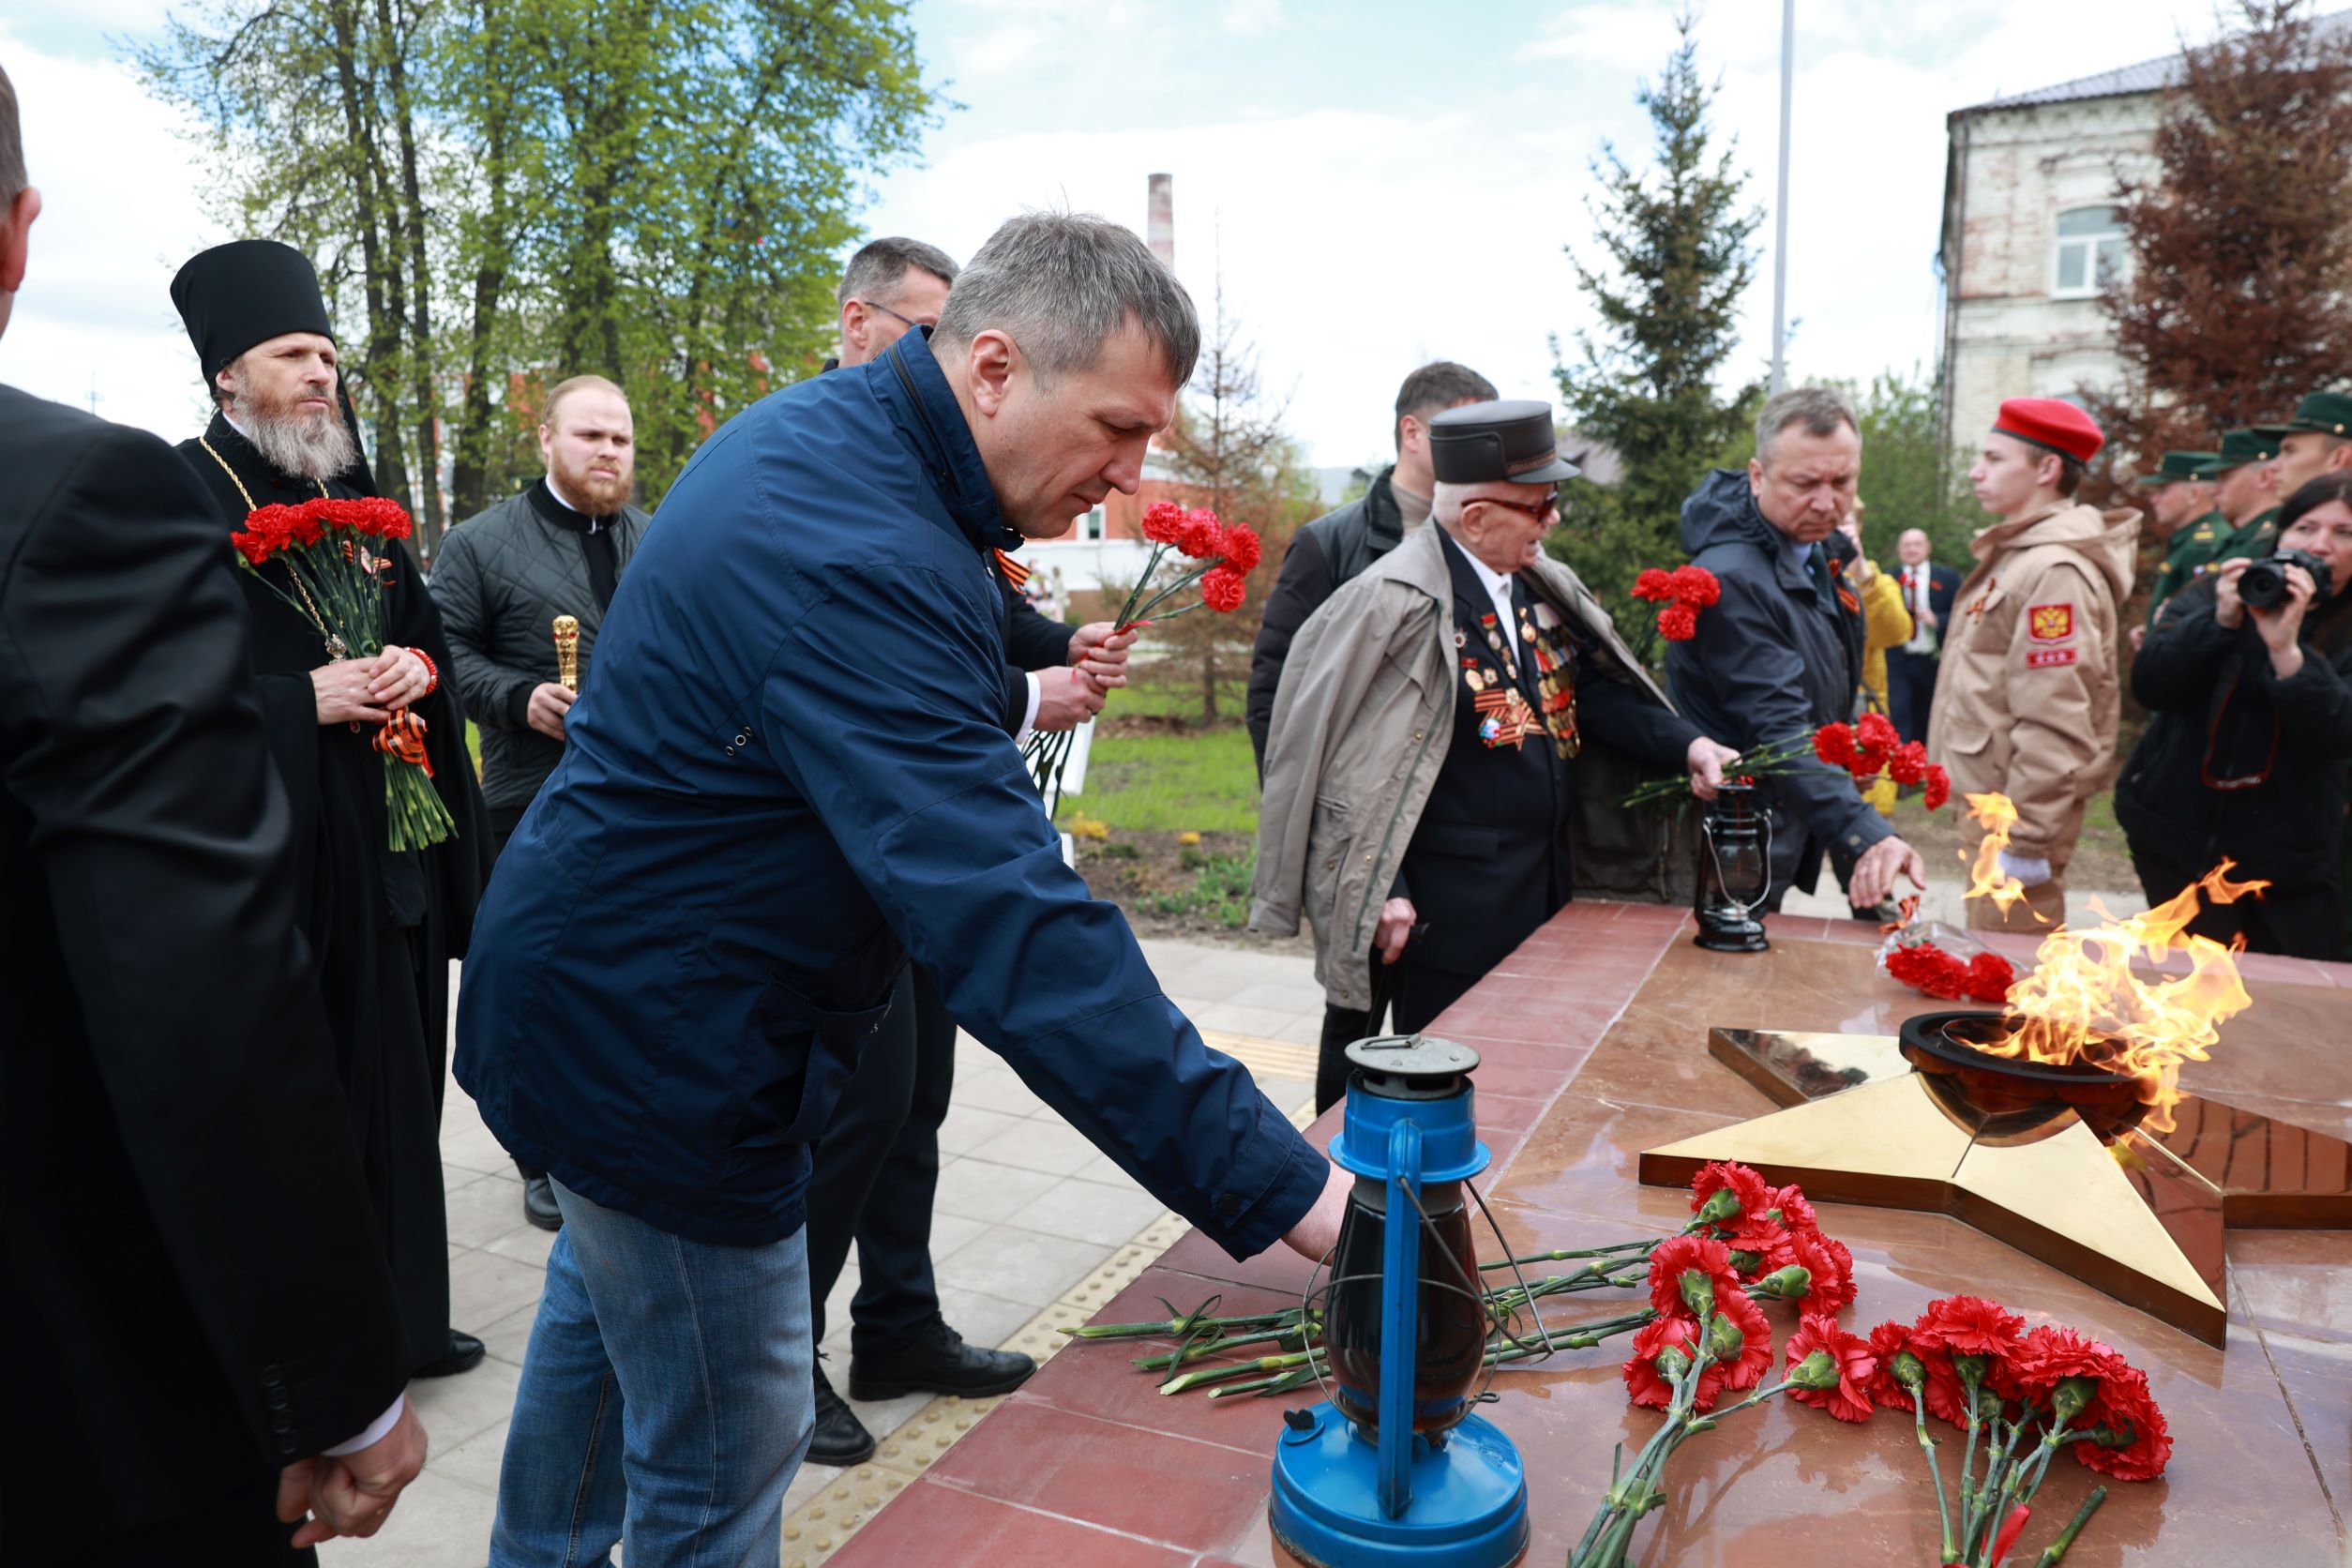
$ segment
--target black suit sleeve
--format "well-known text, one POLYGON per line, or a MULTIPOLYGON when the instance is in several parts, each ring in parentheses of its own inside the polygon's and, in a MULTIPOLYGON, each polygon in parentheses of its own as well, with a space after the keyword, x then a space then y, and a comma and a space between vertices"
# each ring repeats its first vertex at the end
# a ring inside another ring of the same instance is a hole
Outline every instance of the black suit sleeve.
POLYGON ((1276 692, 1289 648, 1300 627, 1335 590, 1330 566, 1314 534, 1299 533, 1287 552, 1275 584, 1263 607, 1259 630, 1254 645, 1245 701, 1245 719, 1261 779, 1276 692))
POLYGON ((1037 671, 1068 665, 1070 643, 1078 628, 1045 616, 1021 594, 1006 585, 1010 613, 1008 635, 1008 663, 1022 671, 1037 671))
POLYGON ((103 426, 50 492, 29 498, 22 546, 0 580, 0 756, 8 794, 22 807, 87 1039, 127 1153, 186 1295, 265 1456, 282 1464, 354 1437, 400 1392, 408 1357, 307 950, 294 931, 286 793, 268 758, 249 665, 242 597, 216 509, 184 462, 151 436, 103 426))
POLYGON ((1594 736, 1650 767, 1681 772, 1687 766, 1689 746, 1701 734, 1696 726, 1630 682, 1594 673, 1579 679, 1576 692, 1579 725, 1594 736))

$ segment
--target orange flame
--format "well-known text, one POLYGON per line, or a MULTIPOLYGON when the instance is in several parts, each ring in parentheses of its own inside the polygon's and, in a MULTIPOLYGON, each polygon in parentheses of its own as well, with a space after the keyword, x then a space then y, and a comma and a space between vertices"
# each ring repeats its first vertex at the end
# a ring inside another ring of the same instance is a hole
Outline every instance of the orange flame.
POLYGON ((1972 885, 1962 895, 1965 900, 1989 897, 2004 916, 2013 904, 2025 899, 2028 892, 2022 883, 2000 869, 1999 855, 2009 846, 2011 830, 2019 817, 2014 805, 2004 793, 1968 793, 1968 818, 1985 830, 1970 871, 1972 885))
POLYGON ((2060 927, 2043 938, 2034 971, 2010 988, 2007 1011, 2019 1021, 2008 1036, 1979 1048, 1990 1053, 2053 1064, 2083 1062, 2137 1080, 2148 1131, 2171 1131, 2180 1063, 2208 1060, 2221 1022, 2252 1004, 2233 957, 2243 946, 2242 936, 2227 946, 2204 936, 2182 934, 2199 912, 2201 895, 2222 905, 2268 888, 2267 881, 2229 881, 2234 863, 2225 859, 2201 881, 2144 914, 2077 932, 2060 927), (2135 957, 2162 965, 2176 950, 2187 955, 2188 973, 2146 982, 2133 972, 2135 957))

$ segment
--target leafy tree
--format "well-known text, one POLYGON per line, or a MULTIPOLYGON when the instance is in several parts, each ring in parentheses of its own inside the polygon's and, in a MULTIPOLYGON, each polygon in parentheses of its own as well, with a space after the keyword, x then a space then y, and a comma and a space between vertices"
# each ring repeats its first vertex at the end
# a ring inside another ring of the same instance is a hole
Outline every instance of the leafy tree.
POLYGON ((2343 219, 2352 197, 2352 34, 2315 27, 2307 0, 2239 0, 2239 27, 2208 45, 2184 51, 2181 80, 2168 91, 2154 143, 2160 170, 2152 178, 2121 178, 2117 188, 2131 261, 2101 296, 2126 369, 2121 388, 2084 388, 2086 399, 2111 436, 2110 452, 2149 463, 2167 447, 2208 447, 2223 429, 2283 416, 2303 394, 2339 382, 2352 363, 2352 317, 2341 306, 2352 287, 2352 230, 2343 219))
POLYGON ((1229 614, 1199 609, 1154 626, 1150 635, 1165 655, 1138 670, 1139 679, 1198 687, 1201 724, 1218 722, 1220 687, 1244 673, 1262 618, 1262 607, 1292 534, 1319 509, 1315 480, 1283 422, 1286 407, 1263 393, 1255 347, 1242 339, 1239 326, 1226 312, 1220 278, 1212 332, 1195 373, 1190 396, 1163 441, 1161 459, 1179 502, 1214 511, 1225 522, 1252 525, 1265 542, 1260 564, 1248 575, 1249 597, 1229 614))
POLYGON ((1696 13, 1685 10, 1677 21, 1680 40, 1657 83, 1642 84, 1636 100, 1648 112, 1655 138, 1654 167, 1637 172, 1608 143, 1592 166, 1602 189, 1589 205, 1607 265, 1596 269, 1576 261, 1579 287, 1601 321, 1597 334, 1579 334, 1577 360, 1556 359, 1555 374, 1569 420, 1579 435, 1612 448, 1622 463, 1622 477, 1613 488, 1572 480, 1567 497, 1570 525, 1554 535, 1548 546, 1610 604, 1623 629, 1640 632, 1651 616, 1623 594, 1639 569, 1680 559, 1679 508, 1708 469, 1740 448, 1762 386, 1754 383, 1718 391, 1718 381, 1737 344, 1737 311, 1757 263, 1749 242, 1762 218, 1759 210, 1742 207, 1745 177, 1735 165, 1735 141, 1715 151, 1709 113, 1718 87, 1701 77, 1696 39, 1696 13))
POLYGON ((442 430, 455 426, 449 472, 460 518, 478 509, 536 464, 529 437, 547 386, 575 372, 605 373, 629 393, 638 426, 641 491, 656 499, 706 432, 762 393, 815 369, 831 332, 835 258, 852 237, 864 178, 914 155, 938 101, 921 80, 905 0, 205 0, 137 57, 153 90, 200 112, 219 157, 219 190, 249 231, 284 239, 313 256, 343 320, 365 323, 347 337, 354 394, 372 432, 380 479, 414 504, 429 552, 444 520, 442 430))

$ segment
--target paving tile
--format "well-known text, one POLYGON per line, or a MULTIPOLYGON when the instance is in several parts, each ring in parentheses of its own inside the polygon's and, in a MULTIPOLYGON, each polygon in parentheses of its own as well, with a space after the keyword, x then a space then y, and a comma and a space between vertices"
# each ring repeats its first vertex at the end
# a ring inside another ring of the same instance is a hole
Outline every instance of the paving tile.
POLYGON ((1033 1170, 964 1155, 943 1161, 934 1202, 934 1227, 941 1217, 952 1214, 992 1223, 1004 1221, 1019 1209, 1049 1190, 1062 1178, 1049 1171, 1033 1170))
POLYGON ((503 1418, 489 1427, 455 1446, 433 1445, 426 1471, 460 1483, 475 1489, 495 1495, 510 1421, 503 1418))
POLYGON ((485 1126, 475 1121, 469 1125, 461 1123, 453 1126, 445 1122, 440 1142, 444 1166, 454 1165, 480 1173, 493 1173, 502 1169, 512 1172, 512 1158, 485 1126))
POLYGON ((491 1493, 429 1470, 403 1492, 388 1519, 377 1535, 365 1539, 338 1539, 321 1549, 321 1560, 334 1568, 445 1568, 481 1563, 487 1557, 496 1501, 491 1493))
POLYGON ((1023 1117, 960 1104, 951 1104, 951 1108, 942 1122, 938 1137, 942 1155, 972 1153, 980 1146, 1008 1131, 1018 1128, 1024 1124, 1023 1117))
POLYGON ((476 1250, 461 1254, 451 1260, 450 1308, 451 1326, 475 1333, 474 1324, 492 1321, 538 1297, 544 1277, 544 1268, 476 1250))
POLYGON ((1303 981, 1257 981, 1244 986, 1219 1000, 1235 1004, 1260 1007, 1284 1012, 1315 1012, 1319 1017, 1324 1004, 1323 989, 1312 980, 1311 974, 1303 981))
MULTIPOLYGON (((934 1259, 935 1274, 942 1284, 1031 1304, 1032 1312, 1060 1297, 1103 1259, 1104 1246, 1001 1225, 990 1227, 954 1253, 934 1259)), ((979 1339, 972 1328, 958 1324, 968 1337, 979 1339)))
POLYGON ((460 1186, 445 1189, 445 1206, 449 1242, 464 1247, 479 1246, 527 1222, 522 1218, 520 1184, 499 1182, 476 1173, 460 1186))
POLYGON ((1045 1103, 1007 1066, 982 1067, 968 1073, 958 1071, 953 1092, 953 1105, 974 1107, 1018 1116, 1027 1116, 1045 1108, 1045 1103))
POLYGON ((1131 1187, 1119 1187, 1073 1178, 1064 1180, 1011 1216, 1008 1223, 1022 1229, 1093 1244, 1099 1249, 1125 1242, 1166 1211, 1160 1201, 1131 1187))
POLYGON ((518 1307, 505 1316, 469 1330, 484 1340, 488 1357, 520 1367, 524 1360, 530 1334, 537 1315, 538 1302, 535 1299, 518 1307))
MULTIPOLYGON (((1003 1127, 985 1140, 957 1151, 991 1162, 1063 1176, 1074 1175, 1099 1153, 1093 1143, 1081 1134, 1058 1120, 1025 1120, 1001 1117, 1003 1127)), ((975 1111, 969 1114, 994 1117, 996 1113, 975 1111)), ((948 1120, 952 1122, 958 1112, 952 1112, 948 1120)), ((942 1129, 942 1149, 946 1145, 942 1129)))
POLYGON ((487 1359, 467 1372, 445 1378, 413 1380, 407 1387, 408 1396, 427 1432, 432 1453, 463 1443, 511 1416, 520 1378, 520 1368, 500 1360, 487 1359))
MULTIPOLYGON (((1219 1001, 1193 1015, 1193 1021, 1200 1027, 1261 1037, 1279 1038, 1283 1030, 1295 1029, 1307 1013, 1298 1007, 1271 1007, 1219 1001)), ((1319 1008, 1312 1019, 1319 1030, 1319 1008)))
POLYGON ((971 1343, 997 1348, 1011 1340, 1040 1308, 1029 1303, 959 1287, 942 1280, 939 1292, 943 1319, 971 1343))
POLYGON ((496 1239, 483 1244, 482 1251, 533 1265, 543 1271, 557 1233, 542 1229, 525 1220, 496 1239))
POLYGON ((1144 1190, 1127 1172, 1109 1157, 1097 1151, 1093 1157, 1072 1173, 1081 1179, 1106 1185, 1122 1186, 1139 1192, 1144 1190))
POLYGON ((1135 1539, 1040 1512, 1004 1503, 927 1478, 914 1483, 829 1560, 834 1568, 904 1568, 908 1564, 953 1561, 959 1568, 1037 1568, 1043 1564, 1086 1564, 1090 1568, 1188 1568, 1197 1554, 1135 1539))

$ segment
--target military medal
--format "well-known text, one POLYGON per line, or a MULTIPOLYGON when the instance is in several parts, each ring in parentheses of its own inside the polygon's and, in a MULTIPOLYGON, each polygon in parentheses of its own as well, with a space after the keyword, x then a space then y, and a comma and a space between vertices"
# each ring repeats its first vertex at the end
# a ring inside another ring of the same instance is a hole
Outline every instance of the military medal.
POLYGON ((566 614, 556 616, 551 624, 552 638, 557 654, 558 671, 557 684, 570 690, 578 690, 579 676, 578 656, 579 625, 576 617, 566 614))
POLYGON ((1563 639, 1560 618, 1547 605, 1538 604, 1533 611, 1534 626, 1527 627, 1539 679, 1542 727, 1549 733, 1557 756, 1563 760, 1574 758, 1580 750, 1581 739, 1576 715, 1576 694, 1573 656, 1563 639))
POLYGON ((1515 688, 1492 684, 1477 691, 1472 703, 1481 716, 1478 731, 1482 743, 1491 749, 1507 746, 1515 750, 1521 747, 1527 735, 1541 727, 1534 712, 1515 688))

